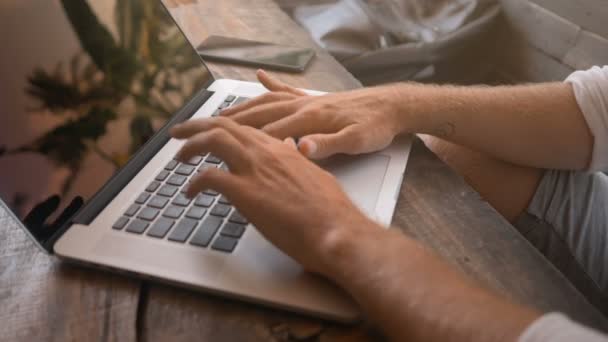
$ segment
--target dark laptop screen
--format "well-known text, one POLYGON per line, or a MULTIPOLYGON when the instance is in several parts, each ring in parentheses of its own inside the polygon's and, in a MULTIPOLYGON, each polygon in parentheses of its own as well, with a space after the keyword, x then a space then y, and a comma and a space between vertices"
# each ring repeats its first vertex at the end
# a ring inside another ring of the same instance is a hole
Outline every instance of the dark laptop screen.
POLYGON ((211 78, 199 57, 158 0, 2 0, 0 4, 0 32, 2 49, 0 53, 0 197, 39 239, 50 233, 56 220, 77 210, 108 181, 153 134, 211 78))

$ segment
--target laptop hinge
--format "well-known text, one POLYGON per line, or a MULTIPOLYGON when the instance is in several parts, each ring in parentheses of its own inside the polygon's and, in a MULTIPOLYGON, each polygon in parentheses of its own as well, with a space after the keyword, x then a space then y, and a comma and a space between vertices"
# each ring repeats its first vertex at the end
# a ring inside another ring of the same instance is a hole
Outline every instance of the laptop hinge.
POLYGON ((69 220, 64 224, 46 241, 42 245, 49 253, 53 253, 53 247, 56 241, 74 224, 89 225, 99 214, 116 196, 148 163, 165 145, 170 140, 169 129, 174 125, 184 121, 193 116, 196 112, 214 93, 205 89, 202 89, 192 97, 190 101, 179 111, 142 147, 137 151, 125 166, 121 169, 69 220))

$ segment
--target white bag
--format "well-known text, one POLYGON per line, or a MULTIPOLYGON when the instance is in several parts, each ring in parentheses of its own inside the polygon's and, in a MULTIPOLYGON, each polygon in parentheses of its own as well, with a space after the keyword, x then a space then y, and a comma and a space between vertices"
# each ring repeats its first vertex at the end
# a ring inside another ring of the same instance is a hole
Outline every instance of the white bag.
POLYGON ((447 60, 467 47, 467 43, 472 41, 487 29, 492 20, 499 14, 500 8, 496 0, 340 0, 333 4, 325 5, 301 5, 294 10, 294 18, 309 31, 318 44, 325 48, 333 55, 350 71, 366 85, 414 79, 423 80, 434 76, 434 64, 447 60))

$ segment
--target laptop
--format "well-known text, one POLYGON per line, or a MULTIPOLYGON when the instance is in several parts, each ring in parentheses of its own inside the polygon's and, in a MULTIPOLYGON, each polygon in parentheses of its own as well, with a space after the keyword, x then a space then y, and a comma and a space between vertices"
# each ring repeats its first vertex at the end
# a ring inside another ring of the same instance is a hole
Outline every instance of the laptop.
MULTIPOLYGON (((190 201, 182 194, 189 181, 197 172, 206 168, 226 168, 223 162, 212 155, 200 155, 183 164, 173 159, 183 142, 169 138, 168 128, 180 121, 217 115, 221 110, 260 95, 266 91, 260 84, 226 79, 215 79, 160 1, 155 0, 129 1, 101 0, 74 1, 20 0, 0 3, 0 26, 4 41, 0 62, 0 196, 3 203, 40 248, 65 261, 154 280, 336 321, 351 322, 359 318, 358 307, 349 296, 322 277, 307 273, 297 263, 270 244, 223 195, 207 190, 190 201)), ((400 136, 385 151, 356 157, 338 156, 320 163, 332 172, 355 203, 370 217, 388 227, 391 221, 409 154, 410 139, 400 136)))

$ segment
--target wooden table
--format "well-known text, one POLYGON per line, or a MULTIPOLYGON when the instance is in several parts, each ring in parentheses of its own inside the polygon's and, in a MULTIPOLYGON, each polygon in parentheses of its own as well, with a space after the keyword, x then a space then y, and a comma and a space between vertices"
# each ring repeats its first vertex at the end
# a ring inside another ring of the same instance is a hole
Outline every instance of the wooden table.
MULTIPOLYGON (((373 341, 377 336, 369 325, 343 326, 204 294, 63 264, 36 249, 10 216, 0 207, 0 341, 23 340, 66 341, 147 340, 252 341, 297 340, 332 341, 373 341)), ((607 322, 538 252, 452 171, 417 141, 414 146, 394 220, 394 226, 426 244, 459 269, 512 299, 545 310, 559 310, 584 323, 606 330, 607 322)), ((299 27, 270 0, 165 0, 193 42, 198 43, 211 33, 304 46, 314 46, 307 33, 299 27)), ((336 91, 356 88, 361 85, 333 59, 318 49, 318 57, 304 75, 275 74, 282 79, 300 87, 330 91, 336 91)), ((209 63, 216 77, 254 80, 254 69, 209 63)))

